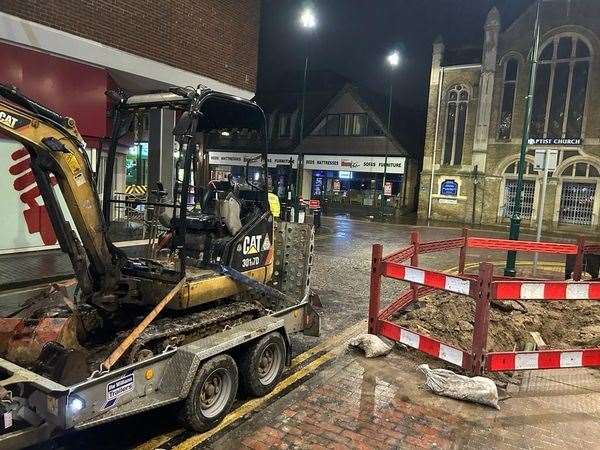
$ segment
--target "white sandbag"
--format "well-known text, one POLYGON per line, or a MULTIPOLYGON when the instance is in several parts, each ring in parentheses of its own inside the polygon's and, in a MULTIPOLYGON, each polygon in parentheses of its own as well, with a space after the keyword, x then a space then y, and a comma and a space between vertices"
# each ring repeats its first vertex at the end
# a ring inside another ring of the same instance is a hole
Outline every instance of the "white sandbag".
POLYGON ((369 358, 386 355, 391 351, 392 347, 393 346, 389 345, 376 335, 370 334, 365 333, 358 336, 350 341, 348 345, 351 347, 359 348, 363 350, 367 358, 369 358))
POLYGON ((457 374, 449 370, 443 369, 431 369, 426 363, 417 367, 426 375, 426 386, 434 393, 456 399, 469 401, 493 407, 499 410, 498 399, 498 393, 496 384, 488 378, 477 376, 473 378, 457 374))

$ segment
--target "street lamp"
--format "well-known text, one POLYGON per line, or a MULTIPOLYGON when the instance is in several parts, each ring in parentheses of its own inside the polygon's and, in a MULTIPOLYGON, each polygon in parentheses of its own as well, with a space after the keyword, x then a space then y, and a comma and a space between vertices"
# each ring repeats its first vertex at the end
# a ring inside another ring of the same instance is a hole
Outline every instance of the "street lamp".
MULTIPOLYGON (((529 54, 530 71, 529 80, 528 94, 526 98, 526 107, 523 127, 523 131, 518 168, 517 181, 513 211, 510 221, 509 240, 518 240, 520 231, 522 207, 522 200, 524 183, 523 180, 526 167, 526 154, 530 131, 531 120, 533 108, 533 98, 535 89, 538 59, 540 36, 540 25, 541 2, 537 0, 537 4, 534 29, 533 32, 533 44, 529 54)), ((504 275, 514 277, 516 274, 516 251, 510 249, 507 253, 506 266, 504 270, 504 275)))
MULTIPOLYGON (((309 53, 307 48, 305 55, 305 63, 303 79, 302 94, 300 118, 298 149, 302 143, 304 135, 305 101, 306 103, 306 89, 309 66, 309 53)), ((307 6, 301 13, 299 19, 300 24, 303 29, 309 32, 315 28, 317 24, 317 20, 314 10, 307 6)), ((303 169, 303 157, 300 149, 298 152, 297 172, 296 181, 296 206, 298 217, 300 212, 300 204, 299 199, 301 194, 303 169)))
POLYGON ((385 144, 384 170, 383 175, 383 179, 381 201, 381 215, 384 216, 385 200, 385 191, 387 170, 388 158, 388 146, 391 133, 390 129, 391 125, 392 97, 393 99, 393 70, 400 64, 400 55, 397 50, 393 50, 386 58, 387 62, 391 69, 390 76, 389 95, 389 99, 387 123, 387 136, 385 144))

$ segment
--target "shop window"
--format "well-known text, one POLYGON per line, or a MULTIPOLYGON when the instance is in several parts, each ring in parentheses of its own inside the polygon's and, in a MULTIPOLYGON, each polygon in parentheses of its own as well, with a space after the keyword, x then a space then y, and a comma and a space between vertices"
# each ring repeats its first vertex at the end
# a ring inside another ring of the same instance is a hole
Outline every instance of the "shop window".
POLYGON ((340 116, 338 115, 328 115, 327 117, 326 130, 326 134, 330 136, 337 136, 339 135, 340 125, 340 116))
POLYGON ((148 143, 144 142, 135 143, 131 148, 129 148, 125 161, 126 175, 126 185, 130 186, 133 185, 143 186, 147 184, 148 158, 148 143))
POLYGON ((515 58, 509 58, 506 62, 504 70, 504 78, 502 99, 500 121, 498 135, 499 140, 510 140, 513 117, 514 104, 518 72, 518 60, 515 58))
POLYGON ((535 138, 577 138, 581 137, 591 58, 589 49, 585 42, 576 36, 566 36, 562 35, 554 38, 542 48, 537 72, 530 135, 535 138))
POLYGON ((365 135, 367 118, 366 114, 340 114, 341 130, 340 134, 344 136, 361 136, 365 135))
POLYGON ((458 85, 451 88, 448 94, 446 124, 443 158, 443 164, 450 165, 460 165, 462 162, 462 157, 465 133, 469 94, 464 86, 458 85))
POLYGON ((342 114, 330 114, 326 116, 316 128, 312 134, 320 136, 365 136, 368 131, 367 123, 368 123, 367 115, 363 113, 358 114, 350 113, 346 113, 342 114))
POLYGON ((287 113, 282 113, 279 115, 278 126, 278 137, 290 137, 291 133, 291 114, 287 113))

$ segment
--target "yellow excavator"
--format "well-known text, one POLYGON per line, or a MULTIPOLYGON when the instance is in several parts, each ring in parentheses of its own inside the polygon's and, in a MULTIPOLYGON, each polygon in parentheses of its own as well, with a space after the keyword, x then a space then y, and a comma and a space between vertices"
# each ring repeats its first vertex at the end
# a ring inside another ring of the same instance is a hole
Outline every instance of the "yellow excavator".
POLYGON ((300 290, 300 297, 307 292, 308 265, 312 248, 312 231, 307 227, 301 239, 306 248, 285 277, 287 263, 276 262, 277 226, 282 234, 286 225, 276 224, 269 206, 267 175, 267 133, 264 112, 253 102, 206 89, 174 88, 167 92, 128 96, 122 92, 112 91, 107 93, 112 102, 112 133, 106 166, 102 200, 98 194, 95 175, 85 150, 86 146, 73 119, 62 116, 26 96, 13 87, 0 85, 0 132, 22 143, 31 156, 31 167, 61 248, 70 257, 76 278, 75 291, 57 285, 29 301, 15 314, 0 319, 0 356, 58 381, 66 377, 83 379, 89 372, 89 367, 106 360, 116 344, 124 340, 135 326, 159 305, 167 307, 157 318, 152 317, 124 350, 124 360, 130 363, 152 357, 168 348, 267 314, 274 298, 288 302, 291 290, 300 290), (179 153, 177 176, 170 202, 165 201, 162 186, 158 185, 153 199, 142 203, 156 215, 166 232, 150 258, 131 258, 113 244, 109 236, 111 212, 120 201, 112 195, 114 165, 122 137, 131 130, 132 122, 139 110, 165 109, 174 110, 177 118, 173 134, 179 153), (209 181, 205 142, 210 133, 249 129, 258 139, 261 161, 248 161, 247 166, 259 164, 262 176, 235 180, 209 181), (57 187, 64 199, 72 224, 61 207, 57 187), (268 286, 276 272, 278 291, 268 286))

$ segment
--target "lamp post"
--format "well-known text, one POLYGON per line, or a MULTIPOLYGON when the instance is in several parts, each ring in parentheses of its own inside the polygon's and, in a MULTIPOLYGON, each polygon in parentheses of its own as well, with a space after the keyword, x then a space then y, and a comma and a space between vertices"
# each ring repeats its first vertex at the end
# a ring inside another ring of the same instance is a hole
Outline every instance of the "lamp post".
MULTIPOLYGON (((305 61, 303 79, 301 105, 299 127, 299 136, 298 147, 299 149, 304 137, 304 129, 305 109, 306 97, 307 79, 309 68, 309 53, 307 47, 305 55, 305 61)), ((299 19, 300 26, 307 32, 309 32, 315 28, 317 24, 316 16, 312 8, 308 7, 301 11, 299 19)), ((303 156, 300 149, 298 152, 297 172, 296 181, 296 208, 298 216, 299 217, 300 204, 299 199, 301 195, 303 170, 303 156)))
POLYGON ((382 191, 380 209, 381 207, 380 213, 382 217, 384 216, 385 204, 385 191, 388 160, 388 147, 391 134, 390 130, 391 126, 391 117, 393 93, 393 76, 392 78, 393 70, 399 65, 400 59, 400 55, 398 51, 394 50, 387 56, 386 60, 391 69, 390 76, 389 95, 389 99, 387 121, 387 135, 385 145, 384 168, 382 186, 382 191))
MULTIPOLYGON (((526 166, 526 154, 530 131, 531 120, 533 105, 533 97, 535 88, 538 59, 540 35, 540 19, 541 1, 537 0, 537 6, 535 22, 533 34, 533 45, 529 55, 530 69, 528 94, 526 100, 526 107, 519 161, 517 183, 513 211, 511 218, 509 236, 509 240, 518 240, 520 231, 523 188, 524 186, 523 179, 526 166)), ((514 277, 516 274, 516 251, 508 251, 506 265, 503 275, 514 277)))

